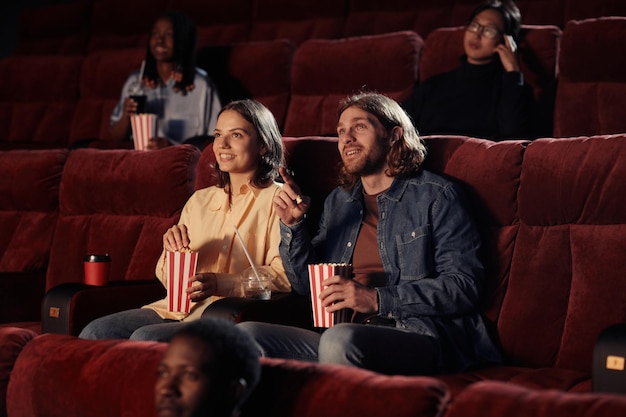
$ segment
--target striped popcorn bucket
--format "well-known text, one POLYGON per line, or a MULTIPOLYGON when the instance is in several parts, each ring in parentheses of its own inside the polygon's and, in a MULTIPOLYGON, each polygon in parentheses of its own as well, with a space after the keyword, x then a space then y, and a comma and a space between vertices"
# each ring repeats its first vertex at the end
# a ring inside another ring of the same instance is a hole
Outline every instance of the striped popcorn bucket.
POLYGON ((156 135, 156 128, 157 116, 154 114, 149 114, 146 113, 142 114, 137 114, 131 115, 131 124, 135 150, 146 150, 150 139, 156 135))
POLYGON ((167 297, 168 311, 175 312, 189 313, 191 306, 191 302, 188 295, 185 290, 191 286, 190 278, 196 274, 197 258, 197 252, 172 252, 168 251, 166 254, 167 290, 167 297))
POLYGON ((328 328, 336 324, 349 321, 349 309, 343 309, 334 313, 329 313, 322 305, 322 301, 319 297, 319 295, 325 287, 321 283, 326 279, 335 275, 340 275, 346 278, 350 278, 352 273, 350 264, 341 264, 323 263, 321 264, 309 264, 308 268, 310 280, 311 299, 313 316, 313 323, 314 327, 328 328))

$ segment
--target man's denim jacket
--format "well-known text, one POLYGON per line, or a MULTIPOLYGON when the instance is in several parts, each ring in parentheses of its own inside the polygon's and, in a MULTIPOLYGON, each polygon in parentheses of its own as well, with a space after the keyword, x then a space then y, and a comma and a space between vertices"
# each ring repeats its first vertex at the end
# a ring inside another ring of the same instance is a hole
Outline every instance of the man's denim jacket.
MULTIPOLYGON (((387 280, 386 286, 377 288, 379 301, 379 317, 395 319, 397 327, 432 336, 438 340, 442 351, 441 371, 459 371, 473 366, 500 362, 500 354, 492 342, 479 312, 480 288, 484 273, 478 254, 480 247, 480 238, 474 223, 466 209, 458 188, 454 183, 428 171, 423 170, 411 178, 395 178, 390 188, 377 197, 379 210, 378 245, 387 280)), ((281 236, 280 253, 293 289, 300 294, 309 294, 309 286, 307 264, 325 262, 350 264, 363 216, 362 182, 358 182, 351 190, 335 189, 326 199, 318 233, 311 242, 306 224, 300 222, 290 227, 281 223, 281 236)))

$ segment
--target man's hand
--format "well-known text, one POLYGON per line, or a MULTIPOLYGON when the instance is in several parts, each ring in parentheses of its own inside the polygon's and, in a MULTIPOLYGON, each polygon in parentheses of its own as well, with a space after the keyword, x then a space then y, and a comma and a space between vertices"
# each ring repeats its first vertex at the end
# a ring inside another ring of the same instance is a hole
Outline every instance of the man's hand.
POLYGON ((353 280, 344 278, 338 275, 326 279, 322 284, 327 287, 320 293, 320 297, 322 304, 326 308, 328 312, 334 312, 345 308, 349 308, 360 313, 369 314, 374 314, 378 313, 378 306, 377 293, 376 289, 367 287, 353 280))
POLYGON ((311 200, 308 196, 302 196, 300 189, 291 176, 284 167, 280 167, 279 172, 284 181, 282 189, 274 198, 274 206, 280 219, 284 224, 289 226, 294 224, 301 220, 309 209, 311 200))

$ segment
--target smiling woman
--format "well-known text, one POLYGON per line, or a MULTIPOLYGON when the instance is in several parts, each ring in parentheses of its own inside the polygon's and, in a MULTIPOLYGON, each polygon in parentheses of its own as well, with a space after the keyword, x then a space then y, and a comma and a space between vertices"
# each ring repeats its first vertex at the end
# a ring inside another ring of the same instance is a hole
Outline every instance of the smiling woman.
POLYGON ((125 140, 131 136, 131 116, 138 113, 151 113, 157 115, 157 132, 148 145, 149 150, 181 143, 192 138, 207 136, 212 133, 221 104, 215 87, 204 71, 196 67, 196 26, 189 16, 173 10, 156 19, 149 35, 145 61, 141 68, 130 75, 123 87, 120 99, 110 118, 110 137, 115 140, 125 140))
POLYGON ((282 138, 272 112, 255 100, 242 100, 229 103, 220 112, 217 120, 213 150, 217 162, 215 168, 218 179, 217 185, 197 190, 184 206, 179 222, 166 231, 163 237, 163 253, 156 266, 156 275, 167 289, 169 282, 166 253, 187 250, 197 253, 197 274, 191 278, 192 285, 186 290, 192 305, 189 312, 171 312, 166 298, 139 309, 123 311, 93 321, 81 332, 80 337, 89 339, 122 338, 145 340, 167 341, 184 322, 200 319, 206 306, 223 296, 241 296, 241 273, 250 266, 246 249, 256 267, 266 267, 272 273, 271 292, 289 292, 291 288, 279 252, 280 233, 279 218, 272 202, 283 186, 276 182, 279 167, 285 166, 282 138), (242 237, 243 243, 237 240, 234 225, 242 237))
POLYGON ((531 88, 526 84, 518 62, 516 46, 521 25, 521 15, 516 5, 511 1, 489 0, 476 7, 467 20, 463 40, 465 54, 461 58, 460 66, 453 71, 428 78, 418 85, 412 98, 406 106, 421 134, 458 134, 496 140, 527 138, 531 136, 533 97, 531 88))

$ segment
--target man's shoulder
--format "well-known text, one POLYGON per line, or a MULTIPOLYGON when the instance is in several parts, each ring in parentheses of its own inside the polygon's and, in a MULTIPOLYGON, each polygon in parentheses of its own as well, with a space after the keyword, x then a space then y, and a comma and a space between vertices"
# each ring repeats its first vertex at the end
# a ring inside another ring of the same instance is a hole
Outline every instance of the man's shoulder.
POLYGON ((455 184, 455 181, 449 177, 439 174, 429 170, 424 169, 420 169, 418 173, 412 176, 407 178, 407 181, 417 185, 422 184, 431 184, 440 186, 445 187, 450 186, 455 184))

